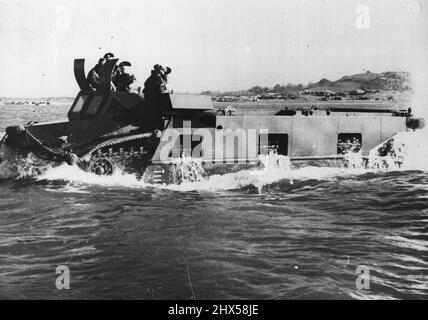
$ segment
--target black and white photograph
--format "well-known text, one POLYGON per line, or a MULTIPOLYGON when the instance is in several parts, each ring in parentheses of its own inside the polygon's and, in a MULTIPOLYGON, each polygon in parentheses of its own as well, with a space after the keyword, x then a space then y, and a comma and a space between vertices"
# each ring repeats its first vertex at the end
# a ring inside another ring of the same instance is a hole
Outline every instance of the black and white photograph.
POLYGON ((167 304, 155 313, 169 317, 267 318, 263 301, 308 300, 424 300, 428 298, 428 17, 428 3, 424 0, 93 0, 0 0, 0 300, 167 300, 167 304))

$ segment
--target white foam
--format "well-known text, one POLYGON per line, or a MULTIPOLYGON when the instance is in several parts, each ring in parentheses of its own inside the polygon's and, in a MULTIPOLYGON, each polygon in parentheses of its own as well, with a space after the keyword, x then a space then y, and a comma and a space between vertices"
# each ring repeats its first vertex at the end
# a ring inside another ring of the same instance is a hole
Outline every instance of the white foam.
MULTIPOLYGON (((394 136, 394 148, 401 148, 404 162, 401 166, 394 165, 392 158, 387 168, 376 166, 377 160, 374 154, 369 161, 372 165, 367 169, 364 165, 360 154, 353 154, 348 156, 349 168, 325 167, 316 167, 310 166, 297 169, 293 169, 287 157, 275 155, 260 158, 266 168, 248 170, 205 177, 203 169, 198 162, 191 159, 183 159, 174 165, 181 166, 179 172, 184 181, 178 185, 153 185, 145 183, 135 175, 124 173, 118 170, 113 176, 99 176, 95 174, 83 171, 76 166, 70 166, 65 164, 55 167, 44 164, 43 173, 36 179, 51 181, 59 180, 69 182, 74 185, 97 185, 107 187, 143 188, 151 187, 182 191, 198 190, 215 191, 239 189, 249 186, 253 186, 260 190, 265 186, 281 181, 285 181, 291 184, 295 181, 316 180, 331 180, 340 177, 350 177, 371 172, 380 172, 401 170, 417 170, 428 171, 428 142, 426 129, 413 132, 403 132, 394 136)), ((34 176, 33 168, 34 160, 31 156, 25 163, 12 164, 5 161, 0 164, 0 171, 1 177, 9 175, 15 170, 19 173, 18 177, 34 176)))
MULTIPOLYGON (((346 176, 359 175, 368 172, 368 170, 360 168, 307 167, 298 169, 292 169, 287 165, 283 165, 289 162, 288 157, 276 156, 268 156, 269 160, 265 159, 267 169, 262 168, 251 170, 244 170, 237 172, 220 175, 214 175, 207 177, 203 177, 198 165, 200 176, 184 182, 178 185, 153 185, 145 183, 134 175, 125 173, 118 171, 112 176, 99 176, 95 174, 83 171, 76 166, 70 166, 65 164, 48 170, 36 179, 52 181, 58 180, 70 182, 75 184, 94 185, 109 187, 144 188, 149 187, 153 187, 178 191, 190 191, 194 190, 215 191, 238 189, 249 186, 254 186, 260 190, 265 186, 282 180, 286 180, 292 184, 294 180, 330 180, 340 176, 346 176)), ((188 161, 185 167, 189 167, 188 161)))
POLYGON ((90 172, 86 172, 82 170, 77 166, 71 166, 63 163, 62 165, 49 169, 41 175, 37 177, 37 180, 60 181, 65 181, 77 184, 83 184, 98 185, 108 187, 122 187, 139 188, 149 186, 138 179, 135 175, 123 173, 122 171, 118 170, 112 176, 100 176, 90 172))
POLYGON ((394 136, 394 147, 403 147, 404 154, 403 165, 401 166, 401 170, 415 170, 428 171, 428 127, 423 129, 412 132, 401 132, 394 136))

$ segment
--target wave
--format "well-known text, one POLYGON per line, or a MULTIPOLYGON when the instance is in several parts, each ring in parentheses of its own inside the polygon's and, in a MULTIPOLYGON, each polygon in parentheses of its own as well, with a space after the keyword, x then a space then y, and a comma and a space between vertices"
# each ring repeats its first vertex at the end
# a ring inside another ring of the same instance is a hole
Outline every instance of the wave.
POLYGON ((118 170, 114 175, 108 176, 99 176, 95 174, 83 171, 76 166, 70 166, 66 164, 53 168, 51 168, 36 178, 38 181, 56 181, 60 180, 72 183, 76 185, 95 185, 105 187, 144 188, 150 188, 148 187, 178 191, 217 191, 236 190, 249 187, 255 187, 259 192, 265 187, 283 181, 291 185, 298 181, 306 181, 310 180, 323 181, 333 181, 338 178, 348 178, 372 172, 379 172, 379 170, 360 168, 313 167, 313 166, 296 169, 291 168, 289 164, 289 158, 285 157, 272 155, 263 160, 268 163, 266 167, 250 170, 243 170, 236 172, 219 175, 201 176, 194 181, 184 181, 180 184, 160 185, 145 183, 135 175, 122 172, 118 170))
MULTIPOLYGON (((38 181, 63 181, 78 185, 95 185, 107 187, 143 188, 149 187, 167 189, 178 191, 191 191, 195 190, 210 191, 233 190, 249 187, 254 187, 260 191, 264 187, 284 180, 291 185, 296 181, 316 180, 321 181, 333 180, 338 178, 358 176, 368 173, 415 170, 428 171, 428 147, 427 130, 420 130, 415 132, 405 132, 399 133, 393 137, 394 156, 385 162, 385 158, 380 159, 374 151, 370 154, 368 163, 364 161, 360 154, 349 154, 347 158, 348 166, 340 168, 336 167, 320 167, 310 166, 299 168, 293 168, 288 157, 276 155, 270 155, 259 158, 264 166, 255 169, 217 175, 205 176, 200 164, 193 159, 180 159, 182 171, 190 169, 191 173, 183 176, 192 176, 192 179, 188 179, 177 185, 155 185, 146 183, 134 174, 125 173, 119 170, 112 176, 99 176, 95 174, 83 171, 76 166, 71 166, 64 164, 54 167, 50 164, 39 160, 31 155, 25 159, 14 157, 0 163, 0 179, 12 178, 19 179, 34 179, 38 181), (397 165, 397 154, 401 160, 397 165)), ((8 153, 2 150, 3 158, 8 153)))

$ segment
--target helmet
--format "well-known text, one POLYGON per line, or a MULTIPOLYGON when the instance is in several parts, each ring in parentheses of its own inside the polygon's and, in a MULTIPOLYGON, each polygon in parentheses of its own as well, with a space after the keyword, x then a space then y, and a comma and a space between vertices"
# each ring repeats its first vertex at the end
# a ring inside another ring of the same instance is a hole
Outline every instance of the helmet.
POLYGON ((110 53, 106 53, 103 57, 105 59, 109 59, 114 57, 114 54, 109 52, 110 53))
POLYGON ((131 64, 131 63, 127 61, 122 61, 124 62, 120 62, 118 66, 121 67, 129 66, 130 68, 131 64))

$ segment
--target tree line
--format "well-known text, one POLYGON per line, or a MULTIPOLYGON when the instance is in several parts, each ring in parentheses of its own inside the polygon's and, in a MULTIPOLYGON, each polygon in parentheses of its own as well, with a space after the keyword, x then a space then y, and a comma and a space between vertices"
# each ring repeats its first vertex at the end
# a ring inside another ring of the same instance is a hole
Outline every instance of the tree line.
MULTIPOLYGON (((223 92, 219 91, 203 91, 202 94, 214 96, 234 96, 247 95, 251 96, 252 95, 259 95, 269 93, 289 93, 303 90, 309 88, 315 84, 311 83, 305 86, 302 84, 292 84, 290 83, 286 85, 282 85, 278 83, 272 87, 268 87, 254 86, 248 89, 249 90, 228 91, 223 92)), ((329 83, 330 81, 326 79, 322 79, 319 83, 323 82, 323 84, 329 83)))

